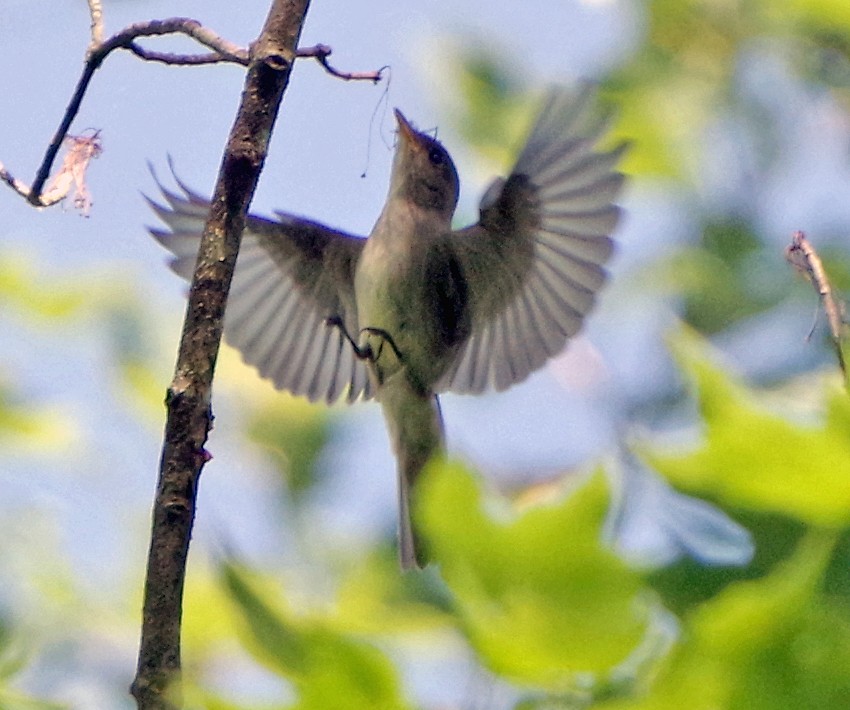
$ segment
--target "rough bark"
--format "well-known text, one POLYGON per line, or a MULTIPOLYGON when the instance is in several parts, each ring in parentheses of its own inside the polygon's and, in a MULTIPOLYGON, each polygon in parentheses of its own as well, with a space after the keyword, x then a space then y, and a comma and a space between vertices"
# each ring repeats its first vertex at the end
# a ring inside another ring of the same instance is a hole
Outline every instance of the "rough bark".
POLYGON ((130 689, 140 710, 176 710, 182 706, 180 683, 180 634, 184 579, 200 474, 209 457, 204 448, 212 422, 210 390, 222 333, 224 311, 247 209, 267 153, 269 140, 277 113, 296 55, 296 47, 310 0, 274 0, 259 39, 252 45, 242 101, 225 150, 193 278, 174 377, 167 393, 167 418, 159 478, 153 513, 152 533, 145 588, 142 631, 137 674, 130 689))

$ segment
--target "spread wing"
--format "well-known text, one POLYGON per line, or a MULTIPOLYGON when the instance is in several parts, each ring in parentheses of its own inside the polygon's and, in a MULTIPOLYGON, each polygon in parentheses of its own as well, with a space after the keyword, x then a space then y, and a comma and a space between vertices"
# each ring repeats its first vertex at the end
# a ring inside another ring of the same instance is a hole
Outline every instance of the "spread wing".
POLYGON ((500 391, 522 380, 563 349, 568 339, 578 332, 607 276, 603 267, 614 249, 610 235, 619 220, 620 209, 614 204, 625 178, 615 170, 625 146, 603 153, 594 148, 607 125, 595 117, 592 87, 584 86, 576 94, 560 88, 551 91, 509 178, 494 182, 480 201, 480 222, 450 235, 451 243, 467 281, 473 332, 438 385, 438 390, 477 394, 490 387, 500 391))
MULTIPOLYGON (((254 366, 277 387, 313 401, 324 400, 330 403, 343 396, 350 402, 360 397, 370 398, 373 394, 365 365, 357 358, 339 328, 326 326, 325 318, 339 315, 350 334, 358 332, 353 286, 353 273, 365 240, 304 219, 277 212, 277 221, 252 216, 248 217, 234 274, 225 315, 225 337, 228 343, 240 350, 245 362, 254 366)), ((166 205, 147 200, 169 230, 150 229, 151 234, 174 255, 169 266, 186 281, 191 279, 202 234, 210 203, 178 182, 182 194, 168 191, 158 183, 166 205)))

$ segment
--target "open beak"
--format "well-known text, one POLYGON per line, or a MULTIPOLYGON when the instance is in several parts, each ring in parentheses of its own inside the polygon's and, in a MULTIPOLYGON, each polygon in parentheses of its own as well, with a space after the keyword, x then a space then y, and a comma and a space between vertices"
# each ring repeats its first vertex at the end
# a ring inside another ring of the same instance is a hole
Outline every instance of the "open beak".
POLYGON ((417 132, 398 108, 394 109, 394 113, 398 126, 398 133, 407 146, 413 147, 418 146, 420 142, 417 132))

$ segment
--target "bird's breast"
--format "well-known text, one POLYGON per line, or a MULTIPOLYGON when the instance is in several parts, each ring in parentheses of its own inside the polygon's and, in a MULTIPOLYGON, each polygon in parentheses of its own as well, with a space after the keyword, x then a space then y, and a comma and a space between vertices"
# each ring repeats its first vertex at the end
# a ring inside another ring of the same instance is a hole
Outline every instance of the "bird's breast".
MULTIPOLYGON (((392 338, 395 349, 384 349, 391 364, 397 351, 401 356, 400 362, 394 364, 406 368, 410 377, 424 389, 430 389, 451 364, 453 357, 470 332, 468 301, 465 276, 446 239, 427 234, 389 234, 380 232, 367 240, 355 276, 355 291, 360 329, 375 329, 385 332, 392 338)), ((361 330, 361 344, 366 340, 361 330)))

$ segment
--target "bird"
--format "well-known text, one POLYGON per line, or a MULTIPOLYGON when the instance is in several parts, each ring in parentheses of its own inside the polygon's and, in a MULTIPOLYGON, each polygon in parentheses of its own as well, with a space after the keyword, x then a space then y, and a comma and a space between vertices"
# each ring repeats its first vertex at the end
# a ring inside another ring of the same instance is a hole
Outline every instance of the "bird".
MULTIPOLYGON (((611 123, 598 109, 595 86, 585 82, 575 87, 556 86, 546 91, 540 110, 509 176, 495 179, 480 200, 478 222, 456 230, 452 223, 459 196, 459 174, 445 146, 433 136, 419 130, 396 108, 397 135, 386 202, 370 234, 364 238, 282 211, 272 219, 248 215, 224 317, 224 339, 276 387, 315 402, 376 400, 381 406, 397 461, 399 513, 398 546, 402 570, 421 568, 429 562, 426 544, 411 520, 418 477, 431 458, 444 456, 444 427, 438 397, 443 393, 479 394, 487 390, 501 391, 521 381, 560 352, 579 331, 607 277, 606 265, 614 251, 613 233, 622 215, 617 201, 625 179, 617 167, 627 144, 599 147, 611 123)), ((170 190, 157 180, 163 202, 147 199, 166 229, 150 228, 151 235, 171 253, 170 269, 190 281, 210 202, 189 188, 174 175, 179 191, 170 190)))

